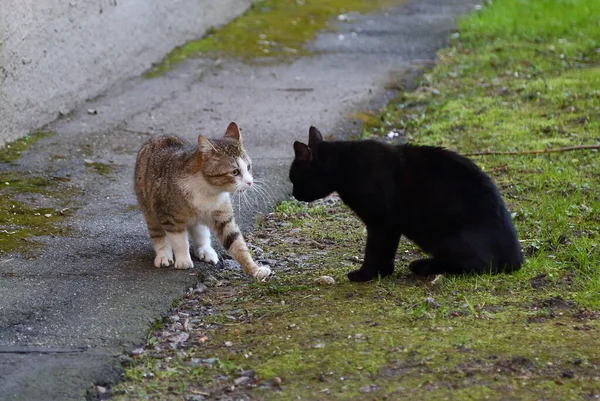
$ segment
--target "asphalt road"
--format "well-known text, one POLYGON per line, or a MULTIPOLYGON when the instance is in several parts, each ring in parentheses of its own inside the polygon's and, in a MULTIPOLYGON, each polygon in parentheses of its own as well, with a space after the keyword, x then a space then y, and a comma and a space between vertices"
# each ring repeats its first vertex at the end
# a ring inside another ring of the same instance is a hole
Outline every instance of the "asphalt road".
POLYGON ((380 106, 395 93, 387 89, 389 83, 404 80, 408 86, 422 66, 431 65, 436 53, 455 28, 455 16, 471 9, 475 0, 412 0, 382 13, 362 16, 339 24, 339 32, 322 34, 312 45, 321 55, 301 59, 289 65, 258 67, 223 61, 189 60, 158 79, 134 79, 117 86, 98 99, 91 100, 77 112, 48 126, 56 135, 39 142, 22 155, 15 168, 70 178, 76 212, 65 219, 72 232, 66 237, 44 238, 45 245, 33 259, 14 254, 0 259, 0 400, 76 400, 85 398, 85 392, 95 384, 112 383, 120 377, 119 355, 141 343, 149 324, 167 311, 173 300, 198 281, 197 272, 153 268, 153 253, 140 212, 136 208, 131 182, 136 151, 151 134, 175 133, 194 141, 199 133, 220 137, 231 120, 240 124, 247 149, 254 161, 256 176, 269 182, 270 202, 260 201, 250 210, 241 209, 242 228, 251 229, 256 214, 268 211, 274 202, 289 196, 291 189, 286 178, 294 140, 306 140, 310 124, 339 138, 358 132, 350 116, 352 112, 380 106), (112 172, 106 176, 92 172, 85 160, 110 164, 112 172))

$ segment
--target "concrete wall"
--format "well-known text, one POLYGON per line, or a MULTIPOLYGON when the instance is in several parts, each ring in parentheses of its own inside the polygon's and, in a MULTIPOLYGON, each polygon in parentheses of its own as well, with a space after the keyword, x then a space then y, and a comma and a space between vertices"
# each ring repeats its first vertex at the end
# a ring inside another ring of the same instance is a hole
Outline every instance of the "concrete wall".
POLYGON ((178 45, 201 36, 209 27, 222 25, 247 9, 253 0, 0 0, 0 146, 41 127, 59 116, 59 112, 66 113, 88 98, 96 96, 114 84, 141 73, 178 45))

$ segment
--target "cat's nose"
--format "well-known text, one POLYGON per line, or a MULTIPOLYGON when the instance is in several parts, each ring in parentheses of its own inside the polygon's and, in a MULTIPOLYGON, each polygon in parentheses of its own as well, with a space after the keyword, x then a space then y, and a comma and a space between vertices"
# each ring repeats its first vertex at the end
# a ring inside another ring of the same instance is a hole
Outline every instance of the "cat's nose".
POLYGON ((247 183, 248 187, 250 187, 254 184, 253 183, 252 181, 248 181, 247 183))

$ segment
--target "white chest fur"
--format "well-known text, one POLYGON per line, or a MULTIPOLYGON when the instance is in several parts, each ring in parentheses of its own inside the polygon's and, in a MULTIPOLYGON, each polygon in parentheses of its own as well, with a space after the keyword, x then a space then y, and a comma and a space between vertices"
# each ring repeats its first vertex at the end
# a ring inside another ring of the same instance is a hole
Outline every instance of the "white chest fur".
POLYGON ((189 205, 196 213, 196 221, 201 222, 207 225, 209 224, 215 211, 217 211, 230 208, 230 194, 227 192, 221 192, 216 190, 201 177, 185 178, 181 181, 180 185, 187 199, 189 205))

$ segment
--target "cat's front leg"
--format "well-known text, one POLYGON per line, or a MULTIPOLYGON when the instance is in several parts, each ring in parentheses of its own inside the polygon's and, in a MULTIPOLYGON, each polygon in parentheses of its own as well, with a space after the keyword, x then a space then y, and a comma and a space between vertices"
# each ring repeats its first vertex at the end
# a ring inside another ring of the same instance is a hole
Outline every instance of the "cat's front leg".
POLYGON ((214 249, 212 248, 210 240, 210 231, 208 227, 198 223, 188 227, 191 238, 192 253, 201 261, 217 264, 219 260, 218 256, 214 249))
POLYGON ((241 266, 246 273, 258 280, 264 280, 271 274, 271 270, 267 267, 257 265, 253 260, 246 244, 243 238, 239 228, 234 219, 231 207, 230 206, 224 210, 215 211, 213 214, 213 220, 212 229, 215 235, 219 239, 223 246, 241 266))
POLYGON ((182 231, 178 232, 167 232, 167 236, 172 246, 173 251, 175 256, 175 269, 188 269, 193 267, 193 263, 190 256, 189 247, 188 235, 187 230, 183 229, 182 231))
POLYGON ((348 277, 350 281, 359 282, 371 281, 379 276, 382 278, 392 274, 394 270, 394 261, 396 252, 401 234, 396 231, 382 227, 367 227, 367 240, 364 263, 361 268, 348 273, 348 277))

